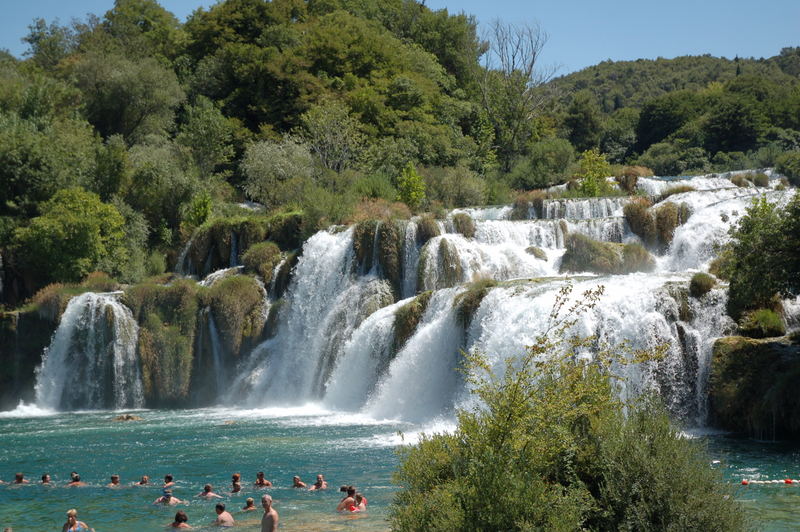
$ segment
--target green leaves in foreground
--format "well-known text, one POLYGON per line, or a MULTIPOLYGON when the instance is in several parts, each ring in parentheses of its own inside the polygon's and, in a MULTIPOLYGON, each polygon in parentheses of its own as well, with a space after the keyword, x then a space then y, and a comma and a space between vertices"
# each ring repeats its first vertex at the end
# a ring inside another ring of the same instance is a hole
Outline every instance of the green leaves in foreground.
POLYGON ((550 317, 550 327, 518 358, 506 359, 502 374, 495 373, 482 355, 466 354, 466 377, 480 406, 459 413, 456 432, 423 437, 419 444, 401 449, 401 463, 394 480, 402 486, 390 511, 393 530, 706 530, 710 529, 741 530, 746 528, 742 509, 730 496, 730 491, 693 441, 679 437, 662 406, 647 398, 627 405, 622 402, 611 366, 644 360, 659 354, 634 351, 627 346, 598 346, 595 338, 575 338, 569 335, 579 316, 595 307, 603 287, 585 292, 575 304, 570 302, 571 285, 562 288, 550 317), (590 363, 582 355, 591 349, 596 353, 590 363))

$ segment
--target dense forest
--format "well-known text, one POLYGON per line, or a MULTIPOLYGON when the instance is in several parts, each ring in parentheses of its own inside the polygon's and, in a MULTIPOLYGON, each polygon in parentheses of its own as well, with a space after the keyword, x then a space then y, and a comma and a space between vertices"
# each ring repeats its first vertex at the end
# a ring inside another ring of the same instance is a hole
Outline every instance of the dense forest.
MULTIPOLYGON (((495 24, 485 30, 470 16, 433 10, 414 0, 228 0, 194 12, 184 24, 153 0, 117 0, 110 12, 66 25, 40 18, 31 22, 24 59, 0 52, 0 304, 15 306, 50 283, 74 283, 99 270, 126 284, 173 269, 180 249, 197 228, 225 218, 290 214, 300 220, 297 231, 304 236, 330 224, 427 211, 437 213, 448 207, 509 202, 519 193, 588 176, 591 168, 620 173, 623 165, 642 165, 661 175, 775 166, 792 179, 800 176, 800 48, 787 48, 771 59, 720 59, 707 56, 605 63, 557 79, 535 62, 547 36, 537 28, 495 24)), ((581 186, 569 193, 595 195, 610 192, 602 187, 581 186)))

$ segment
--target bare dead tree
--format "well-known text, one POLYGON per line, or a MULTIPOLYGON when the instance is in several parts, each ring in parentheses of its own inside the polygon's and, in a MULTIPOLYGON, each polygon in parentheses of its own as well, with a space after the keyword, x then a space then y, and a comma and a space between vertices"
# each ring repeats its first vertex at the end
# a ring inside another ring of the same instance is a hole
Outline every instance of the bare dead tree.
POLYGON ((532 122, 553 95, 541 88, 552 79, 557 69, 555 66, 542 66, 539 57, 549 37, 537 24, 508 24, 495 19, 483 36, 489 46, 483 57, 484 69, 481 88, 484 109, 495 130, 496 149, 501 156, 501 162, 507 171, 513 156, 518 153, 532 132, 532 122))

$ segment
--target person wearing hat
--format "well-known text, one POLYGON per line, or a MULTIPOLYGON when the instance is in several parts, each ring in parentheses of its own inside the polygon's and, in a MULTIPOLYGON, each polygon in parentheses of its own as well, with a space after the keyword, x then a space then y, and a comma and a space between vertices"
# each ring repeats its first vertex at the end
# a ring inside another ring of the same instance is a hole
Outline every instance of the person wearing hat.
POLYGON ((62 528, 62 532, 94 532, 94 529, 90 528, 87 524, 77 519, 77 509, 71 509, 67 511, 67 520, 62 528))
POLYGON ((264 514, 261 521, 261 532, 274 532, 278 530, 279 518, 277 511, 272 506, 272 497, 268 494, 264 494, 261 499, 262 506, 264 509, 264 514))

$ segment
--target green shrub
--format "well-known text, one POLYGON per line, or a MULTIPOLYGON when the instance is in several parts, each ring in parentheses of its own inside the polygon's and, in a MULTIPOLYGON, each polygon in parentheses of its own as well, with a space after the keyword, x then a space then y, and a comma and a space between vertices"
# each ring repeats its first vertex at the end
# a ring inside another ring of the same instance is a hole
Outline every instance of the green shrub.
POLYGON ((763 188, 767 188, 769 185, 769 176, 763 173, 757 173, 751 177, 752 182, 758 187, 763 188))
POLYGON ((651 205, 650 201, 644 198, 635 198, 624 206, 623 211, 625 218, 634 234, 638 235, 646 245, 651 246, 655 245, 657 238, 657 231, 655 219, 649 210, 651 205))
POLYGON ((672 241, 675 229, 681 224, 679 207, 670 201, 659 206, 655 211, 656 228, 658 237, 662 247, 667 247, 672 241))
POLYGON ((689 286, 689 292, 692 297, 699 298, 706 294, 713 288, 717 281, 712 276, 702 272, 697 272, 692 277, 689 286))
POLYGON ((242 262, 247 271, 257 273, 263 280, 268 287, 272 279, 274 269, 281 260, 281 252, 277 245, 272 242, 260 242, 250 247, 242 256, 242 262))
POLYGON ((398 222, 392 221, 383 221, 378 229, 378 262, 380 266, 383 277, 389 281, 394 291, 395 295, 399 295, 402 289, 402 263, 404 239, 404 234, 400 229, 398 222))
POLYGON ((744 188, 748 187, 750 183, 746 177, 742 174, 738 174, 731 177, 730 180, 733 184, 740 188, 744 188))
POLYGON ((431 290, 418 295, 411 301, 402 306, 395 312, 394 327, 393 349, 395 353, 400 350, 414 333, 426 310, 432 294, 431 290))
POLYGON ((417 223, 417 241, 419 245, 424 245, 429 240, 441 234, 440 228, 438 223, 432 214, 423 214, 417 223))
POLYGON ((452 220, 455 231, 461 234, 467 238, 473 238, 476 230, 475 223, 469 215, 464 213, 458 213, 454 215, 452 220))
POLYGON ((708 458, 697 443, 682 436, 671 424, 663 408, 651 400, 626 403, 626 416, 611 367, 627 356, 624 346, 603 346, 592 364, 575 363, 593 339, 567 338, 567 332, 579 315, 595 304, 601 290, 588 293, 582 303, 559 313, 571 293, 568 285, 556 301, 551 335, 536 337, 520 358, 501 360, 497 374, 481 354, 466 353, 465 372, 478 407, 458 412, 458 424, 453 434, 437 434, 423 437, 417 445, 399 448, 400 462, 393 481, 402 487, 396 494, 389 515, 391 529, 401 531, 432 530, 599 530, 744 530, 747 524, 740 504, 732 498, 732 487, 722 481, 721 471, 708 467, 708 458))
POLYGON ((775 168, 777 172, 788 178, 789 181, 792 185, 800 187, 800 151, 793 151, 782 155, 777 159, 775 168))
POLYGON ((89 291, 94 292, 111 292, 119 289, 119 283, 104 272, 93 272, 88 274, 81 284, 84 287, 89 291))
POLYGON ((191 381, 193 356, 193 338, 184 334, 179 327, 164 322, 156 312, 146 312, 140 328, 137 349, 141 366, 143 391, 148 404, 159 406, 176 406, 182 404, 187 399, 191 381))
POLYGON ((545 252, 540 248, 535 246, 527 247, 525 251, 529 254, 540 260, 547 261, 547 256, 545 252))
POLYGON ((548 199, 548 195, 545 191, 539 190, 533 190, 531 191, 519 193, 515 198, 512 205, 512 209, 510 216, 510 220, 528 220, 531 216, 530 211, 531 207, 534 211, 534 216, 539 217, 543 217, 543 208, 544 200, 548 199))
POLYGON ((622 273, 629 273, 641 271, 647 272, 652 271, 655 267, 655 261, 651 254, 641 245, 637 243, 624 244, 622 250, 623 260, 622 273))
POLYGON ((696 190, 695 188, 689 185, 677 185, 666 190, 658 196, 656 202, 660 202, 664 200, 673 195, 682 193, 691 192, 696 190))
POLYGON ((484 279, 466 285, 466 290, 462 292, 454 299, 453 303, 458 321, 465 329, 468 328, 483 299, 489 292, 491 288, 497 286, 497 282, 491 279, 484 279))
POLYGON ((739 321, 739 328, 742 335, 754 338, 764 338, 782 336, 786 333, 785 325, 781 315, 773 310, 765 308, 746 312, 739 321))

